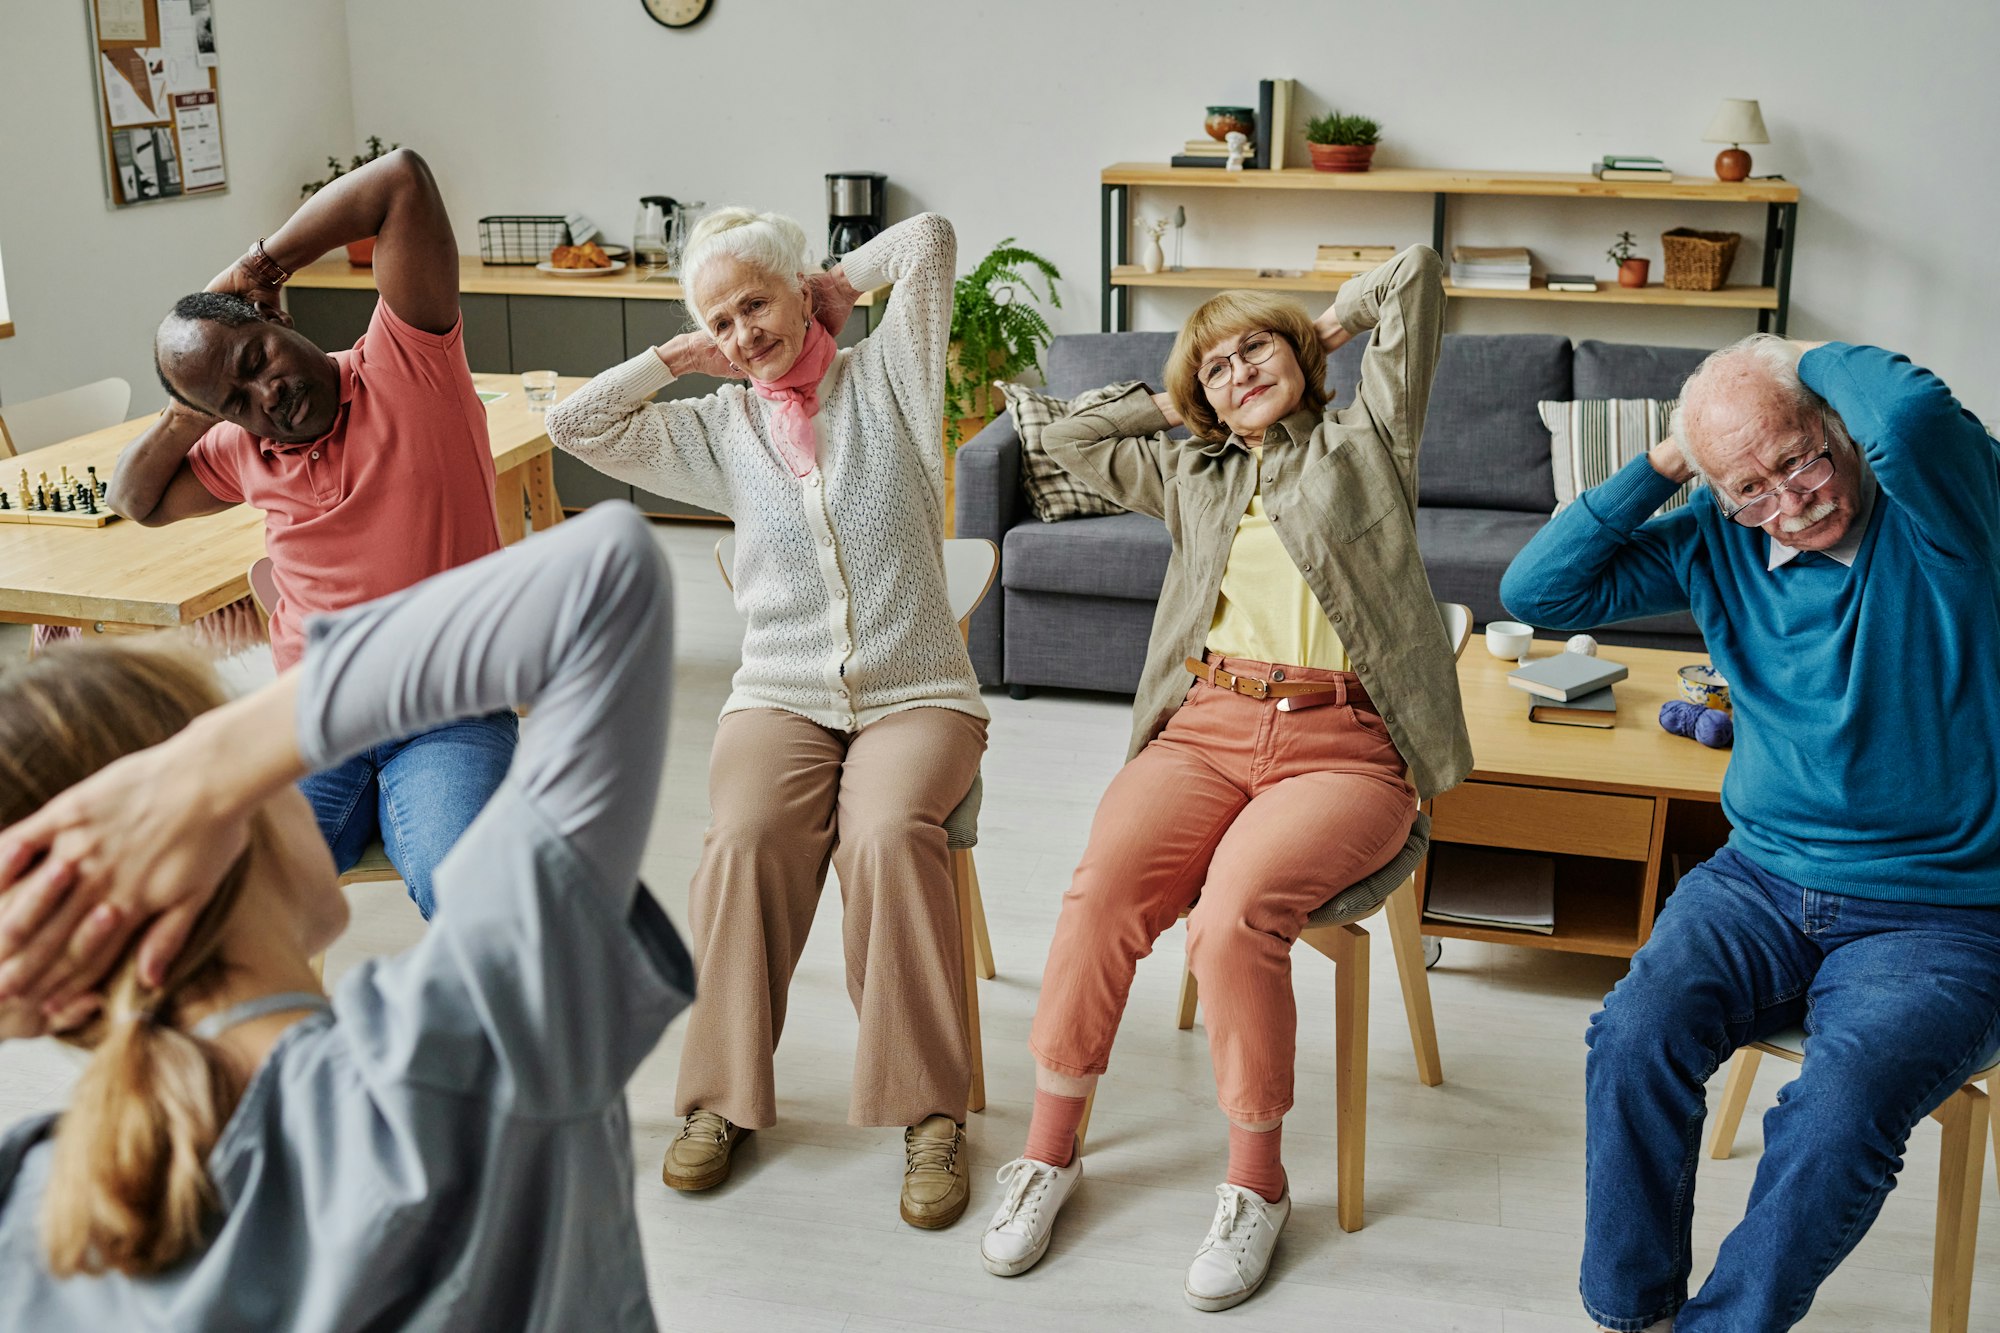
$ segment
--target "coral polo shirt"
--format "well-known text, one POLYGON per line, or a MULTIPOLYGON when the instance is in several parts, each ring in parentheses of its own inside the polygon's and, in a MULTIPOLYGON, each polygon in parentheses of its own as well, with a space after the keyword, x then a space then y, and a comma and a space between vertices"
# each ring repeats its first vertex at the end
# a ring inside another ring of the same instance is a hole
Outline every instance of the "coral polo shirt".
POLYGON ((332 353, 340 372, 340 407, 330 432, 307 444, 278 444, 224 422, 205 432, 187 457, 196 478, 218 499, 252 505, 264 513, 266 544, 279 596, 270 624, 273 657, 280 672, 300 659, 304 619, 384 596, 499 549, 494 470, 485 414, 470 375, 462 341, 462 321, 442 336, 415 329, 379 299, 367 332, 349 351, 332 353))

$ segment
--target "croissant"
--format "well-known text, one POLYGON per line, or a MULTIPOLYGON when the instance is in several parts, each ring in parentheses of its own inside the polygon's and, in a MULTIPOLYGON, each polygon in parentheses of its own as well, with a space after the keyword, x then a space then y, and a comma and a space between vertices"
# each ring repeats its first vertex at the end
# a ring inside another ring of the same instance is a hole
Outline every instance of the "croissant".
POLYGON ((580 246, 556 246, 552 252, 550 262, 552 267, 560 269, 594 269, 612 267, 612 261, 600 245, 594 242, 587 242, 580 246))

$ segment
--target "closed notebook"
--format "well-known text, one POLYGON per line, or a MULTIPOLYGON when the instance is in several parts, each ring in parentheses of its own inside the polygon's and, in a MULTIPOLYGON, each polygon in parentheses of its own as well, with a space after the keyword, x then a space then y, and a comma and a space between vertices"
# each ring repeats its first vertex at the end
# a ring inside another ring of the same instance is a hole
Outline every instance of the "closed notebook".
POLYGON ((1508 680, 1511 685, 1537 695, 1560 702, 1572 702, 1627 678, 1628 670, 1624 665, 1584 654, 1564 651, 1529 663, 1509 673, 1508 680))
POLYGON ((1607 687, 1568 702, 1559 703, 1532 696, 1529 701, 1529 717, 1533 722, 1609 729, 1616 724, 1616 705, 1613 688, 1607 687))

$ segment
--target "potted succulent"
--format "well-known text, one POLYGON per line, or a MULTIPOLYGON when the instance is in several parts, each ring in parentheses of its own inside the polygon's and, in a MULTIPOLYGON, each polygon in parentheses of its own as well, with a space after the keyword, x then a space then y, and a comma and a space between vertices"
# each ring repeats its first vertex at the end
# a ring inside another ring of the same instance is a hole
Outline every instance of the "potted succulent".
POLYGON ((1634 255, 1635 241, 1632 233, 1626 231, 1620 233, 1614 244, 1607 252, 1607 256, 1618 268, 1618 283, 1623 287, 1642 288, 1647 285, 1650 260, 1634 255))
POLYGON ((1370 168, 1381 130, 1380 124, 1365 116, 1344 114, 1336 109, 1310 119, 1305 134, 1315 170, 1334 172, 1365 172, 1370 168))
MULTIPOLYGON (((367 153, 354 155, 349 165, 343 167, 337 158, 330 155, 327 160, 329 169, 326 178, 304 184, 301 189, 301 199, 307 198, 349 171, 355 170, 395 150, 400 144, 387 144, 378 136, 370 136, 367 142, 367 153)), ((371 267, 375 239, 371 237, 364 240, 348 243, 346 249, 350 264, 359 267, 371 267)))

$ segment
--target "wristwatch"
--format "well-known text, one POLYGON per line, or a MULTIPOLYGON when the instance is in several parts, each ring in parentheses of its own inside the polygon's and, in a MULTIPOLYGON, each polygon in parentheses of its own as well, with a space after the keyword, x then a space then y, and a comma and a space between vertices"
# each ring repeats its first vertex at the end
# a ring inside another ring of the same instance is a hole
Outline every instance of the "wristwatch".
POLYGON ((254 277, 274 288, 282 286, 292 275, 267 254, 263 238, 259 238, 240 262, 254 277))

